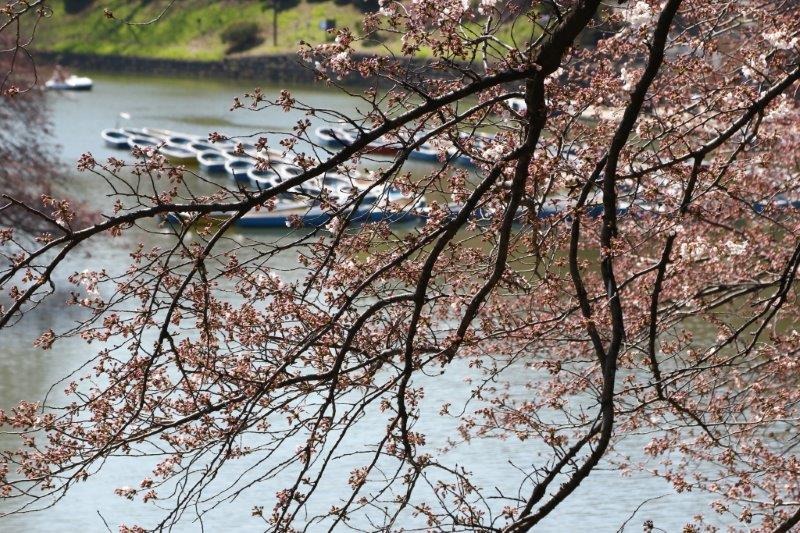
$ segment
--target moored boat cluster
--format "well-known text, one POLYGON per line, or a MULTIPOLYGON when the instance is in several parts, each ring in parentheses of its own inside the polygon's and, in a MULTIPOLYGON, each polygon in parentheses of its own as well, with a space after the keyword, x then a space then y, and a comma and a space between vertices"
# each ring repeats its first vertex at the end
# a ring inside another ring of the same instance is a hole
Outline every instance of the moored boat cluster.
MULTIPOLYGON (((393 223, 417 221, 424 215, 425 198, 404 194, 394 187, 375 183, 355 171, 344 175, 329 171, 322 176, 311 178, 276 195, 274 209, 253 211, 236 220, 236 226, 274 228, 293 226, 320 226, 336 216, 346 216, 351 223, 364 223, 382 221, 393 223)), ((116 128, 103 130, 101 135, 107 145, 117 149, 151 149, 174 163, 189 165, 196 164, 208 175, 227 175, 241 187, 254 191, 267 190, 304 173, 302 168, 285 159, 281 153, 269 150, 258 150, 254 145, 230 140, 210 142, 198 136, 154 128, 116 128)), ((231 213, 215 213, 214 218, 227 219, 231 213)))
MULTIPOLYGON (((355 171, 346 175, 329 172, 300 183, 275 196, 275 208, 255 210, 237 219, 234 225, 253 228, 281 228, 299 226, 322 226, 335 217, 346 217, 351 225, 382 221, 393 223, 411 223, 424 221, 438 210, 438 217, 453 218, 464 206, 459 204, 428 205, 424 197, 404 194, 395 187, 374 183, 355 171)), ((257 150, 254 145, 230 140, 211 142, 198 136, 152 128, 117 128, 103 130, 101 134, 107 145, 118 149, 147 148, 154 150, 173 162, 183 164, 197 164, 206 175, 227 176, 243 188, 255 191, 267 190, 304 173, 302 168, 284 158, 283 153, 267 150, 257 150)), ((357 132, 335 127, 324 127, 315 131, 321 144, 334 148, 346 147, 356 141, 357 132)), ((649 216, 666 214, 664 205, 638 200, 630 203, 623 200, 617 210, 619 215, 649 216)), ((536 211, 534 218, 571 217, 573 203, 566 197, 557 197, 536 211)), ((770 208, 800 208, 800 202, 779 198, 768 202, 755 202, 752 207, 757 213, 770 208)), ((420 142, 418 147, 408 152, 409 159, 438 161, 441 153, 420 142)), ((494 208, 478 207, 469 217, 479 223, 488 223, 499 215, 494 208)), ((375 143, 371 153, 395 154, 404 148, 383 138, 375 143)), ((583 209, 584 216, 597 217, 603 214, 603 206, 598 198, 583 209)), ((470 159, 452 147, 447 156, 452 163, 471 164, 470 159)), ((522 223, 530 218, 527 208, 521 207, 516 214, 515 222, 522 223)), ((213 213, 211 218, 223 221, 234 213, 213 213)), ((569 150, 552 153, 567 158, 575 155, 569 150)), ((486 136, 472 141, 473 145, 491 138, 486 136)), ((192 218, 190 214, 183 216, 184 221, 192 218)), ((178 221, 182 218, 174 215, 171 220, 178 221)))
MULTIPOLYGON (((366 146, 365 152, 373 154, 388 155, 395 155, 407 150, 409 159, 430 162, 446 161, 465 166, 473 166, 473 161, 456 146, 452 143, 440 150, 429 139, 425 139, 425 132, 420 132, 405 145, 395 140, 384 138, 379 138, 366 146)), ((360 133, 357 129, 345 127, 329 126, 317 128, 315 134, 322 145, 334 148, 341 148, 350 146, 356 142, 360 133)), ((492 137, 483 135, 474 135, 473 139, 480 141, 492 137)))

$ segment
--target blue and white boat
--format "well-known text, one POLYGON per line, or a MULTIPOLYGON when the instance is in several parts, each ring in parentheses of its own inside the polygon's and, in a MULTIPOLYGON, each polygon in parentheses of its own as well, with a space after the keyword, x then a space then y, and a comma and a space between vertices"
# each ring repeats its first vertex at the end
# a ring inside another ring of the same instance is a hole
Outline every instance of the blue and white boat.
POLYGON ((119 129, 130 136, 138 135, 143 136, 147 136, 154 137, 149 134, 147 128, 121 128, 119 129))
POLYGON ((136 135, 131 135, 128 139, 128 144, 130 148, 138 147, 143 149, 148 148, 156 148, 160 145, 162 141, 155 137, 149 135, 141 134, 136 135))
MULTIPOLYGON (((316 129, 315 134, 321 145, 336 148, 341 148, 352 145, 357 136, 357 132, 334 126, 325 126, 316 129)), ((366 146, 366 151, 372 154, 387 155, 395 155, 403 150, 402 143, 381 138, 366 146)), ((409 152, 408 159, 431 162, 439 162, 439 154, 428 141, 409 152)), ((453 163, 466 166, 474 166, 473 161, 456 147, 452 145, 447 151, 448 158, 453 163)), ((492 136, 484 134, 476 134, 469 136, 465 134, 463 140, 472 139, 479 149, 492 136)))
POLYGON ((304 171, 301 167, 285 162, 278 162, 272 167, 282 176, 288 178, 295 177, 301 175, 304 171))
POLYGON ((93 81, 87 77, 81 77, 73 75, 66 77, 55 76, 45 82, 45 86, 48 90, 71 91, 90 91, 93 86, 93 81))
POLYGON ((196 154, 196 158, 201 169, 206 172, 213 174, 225 174, 226 172, 225 164, 229 159, 216 150, 209 150, 207 151, 203 151, 196 154))
POLYGON ((327 126, 326 126, 315 129, 315 134, 322 144, 326 146, 339 148, 348 146, 354 142, 353 136, 351 135, 342 128, 327 126))
POLYGON ((525 115, 527 112, 527 103, 523 98, 515 97, 513 98, 509 98, 506 102, 509 108, 513 111, 518 114, 525 115))
POLYGON ((225 171, 232 177, 238 181, 248 181, 247 172, 251 169, 255 167, 255 163, 252 159, 243 157, 233 157, 227 159, 224 164, 225 171))
MULTIPOLYGON (((361 199, 356 207, 350 204, 362 190, 349 185, 341 186, 346 179, 342 177, 331 179, 327 175, 324 187, 321 180, 309 180, 304 191, 312 194, 317 186, 315 197, 304 198, 300 191, 284 192, 275 196, 276 206, 271 210, 261 209, 251 211, 234 222, 235 227, 252 228, 271 228, 320 227, 336 217, 343 222, 356 225, 378 222, 399 223, 415 223, 423 220, 426 215, 426 203, 423 198, 416 199, 405 195, 397 189, 376 187, 361 199), (333 207, 327 202, 321 203, 319 195, 322 189, 328 190, 333 207), (335 205, 341 206, 338 210, 335 205)), ((233 214, 229 212, 208 213, 205 218, 220 223, 230 218, 233 214)), ((178 215, 174 214, 167 215, 167 219, 172 222, 189 222, 194 218, 192 213, 178 215)))
POLYGON ((254 166, 246 170, 246 180, 242 179, 250 188, 257 190, 264 190, 269 189, 284 181, 284 180, 280 173, 275 170, 270 168, 264 169, 259 169, 254 166))
POLYGON ((187 150, 191 150, 190 145, 200 140, 197 137, 178 133, 174 133, 165 137, 167 145, 182 148, 187 150))
MULTIPOLYGON (((273 211, 253 212, 248 213, 235 222, 235 226, 245 228, 281 228, 285 229, 296 225, 302 227, 319 227, 331 221, 334 215, 330 211, 324 210, 318 206, 289 209, 277 209, 273 211)), ((359 225, 380 222, 394 224, 419 222, 422 218, 422 214, 410 209, 397 211, 379 207, 373 204, 366 204, 355 211, 341 214, 338 218, 352 225, 359 225)))
POLYGON ((221 150, 234 148, 231 144, 221 143, 213 143, 206 141, 201 140, 197 140, 188 144, 187 148, 196 152, 197 153, 212 151, 219 153, 221 150))
POLYGON ((101 131, 101 136, 107 146, 118 149, 124 149, 129 147, 128 139, 132 136, 124 131, 124 130, 116 128, 109 128, 101 131))

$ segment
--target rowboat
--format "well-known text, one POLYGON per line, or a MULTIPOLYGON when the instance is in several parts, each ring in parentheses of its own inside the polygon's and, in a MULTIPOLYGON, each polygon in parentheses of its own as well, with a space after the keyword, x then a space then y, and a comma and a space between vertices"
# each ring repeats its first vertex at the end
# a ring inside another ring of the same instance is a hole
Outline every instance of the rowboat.
POLYGON ((129 144, 128 141, 131 136, 122 129, 112 128, 101 130, 101 136, 107 146, 118 149, 128 148, 129 144))
MULTIPOLYGON (((245 228, 284 228, 297 226, 302 227, 319 227, 333 220, 333 214, 317 206, 310 208, 306 207, 290 209, 277 209, 273 211, 253 212, 247 213, 234 223, 235 226, 245 228)), ((416 222, 421 220, 421 215, 410 210, 405 210, 396 212, 373 205, 366 205, 355 211, 341 215, 337 218, 348 221, 352 225, 359 225, 380 222, 386 222, 394 224, 416 222)))
POLYGON ((303 174, 304 170, 299 166, 284 162, 279 162, 274 165, 275 170, 282 176, 289 178, 298 176, 303 174))
MULTIPOLYGON (((260 169, 254 166, 246 171, 247 180, 240 179, 251 188, 257 190, 267 190, 287 180, 295 177, 301 173, 302 169, 288 165, 276 165, 272 168, 260 169)), ((351 185, 346 178, 333 174, 328 174, 323 177, 315 177, 289 188, 287 192, 317 200, 325 188, 331 196, 338 197, 341 190, 351 185)))
POLYGON ((514 97, 516 98, 510 98, 506 101, 509 108, 513 111, 518 114, 523 114, 527 113, 527 104, 523 98, 514 97))
POLYGON ((252 188, 258 190, 265 190, 271 188, 285 180, 276 170, 270 168, 266 169, 259 169, 253 166, 245 171, 247 180, 239 180, 244 182, 252 188))
POLYGON ((49 90, 70 91, 88 91, 92 89, 93 85, 93 81, 90 78, 71 75, 64 79, 52 78, 45 83, 45 87, 49 90))
MULTIPOLYGON (((364 203, 355 210, 345 210, 337 215, 330 210, 324 209, 318 204, 309 205, 305 202, 293 201, 285 199, 279 199, 277 206, 272 210, 263 209, 250 211, 234 222, 234 226, 242 228, 277 229, 284 229, 292 227, 320 227, 331 221, 335 217, 352 225, 358 225, 379 222, 385 222, 393 224, 419 222, 423 217, 424 204, 397 208, 370 203, 364 203)), ((203 217, 217 224, 223 222, 234 215, 230 212, 214 212, 203 217)), ((196 216, 192 213, 176 214, 170 213, 165 218, 171 222, 190 222, 196 216)))
POLYGON ((135 147, 144 148, 155 148, 159 153, 172 162, 187 163, 192 163, 196 161, 196 154, 190 150, 174 146, 167 145, 163 139, 149 135, 131 135, 128 139, 128 144, 131 148, 135 147))
POLYGON ((219 149, 220 153, 229 159, 235 159, 248 158, 252 159, 259 158, 269 159, 270 155, 268 154, 259 153, 253 148, 244 147, 241 151, 234 147, 228 147, 219 149))
POLYGON ((233 146, 226 144, 218 144, 212 143, 205 141, 200 140, 196 140, 188 144, 187 148, 196 152, 196 153, 207 152, 211 151, 218 152, 223 149, 231 148, 233 146))
POLYGON ((160 145, 162 141, 152 136, 148 135, 131 135, 128 139, 128 144, 130 148, 138 147, 143 149, 146 148, 156 148, 160 145))
POLYGON ((256 166, 253 160, 249 158, 239 157, 232 157, 234 158, 229 158, 225 161, 224 166, 225 170, 229 175, 238 180, 247 180, 247 171, 256 166))
POLYGON ((169 136, 174 135, 180 135, 179 133, 172 130, 165 129, 159 128, 154 128, 146 127, 142 128, 146 134, 166 140, 169 136))
POLYGON ((238 144, 225 145, 217 149, 227 157, 232 158, 238 158, 244 155, 252 157, 268 157, 270 154, 258 153, 254 145, 242 143, 236 143, 238 144), (239 144, 241 144, 241 150, 239 150, 239 144))
POLYGON ((322 144, 331 147, 343 147, 351 145, 354 141, 354 137, 347 132, 342 128, 326 126, 315 129, 315 134, 322 144))
MULTIPOLYGON (((315 129, 315 134, 320 141, 322 145, 339 148, 350 146, 355 142, 358 136, 356 132, 333 126, 328 126, 315 129)), ((402 142, 381 137, 368 145, 365 149, 367 153, 382 155, 395 155, 404 150, 402 142)), ((408 159, 432 162, 438 162, 439 154, 428 141, 418 147, 410 151, 408 155, 408 159)), ((471 166, 475 163, 455 146, 450 146, 447 151, 448 158, 451 162, 466 166, 471 166)), ((482 147, 491 136, 483 134, 474 134, 468 137, 465 133, 463 140, 472 139, 478 148, 482 147)))
POLYGON ((219 173, 224 174, 226 171, 225 164, 228 159, 216 150, 209 150, 207 151, 202 151, 196 154, 196 158, 199 164, 201 169, 209 173, 219 173))
POLYGON ((785 209, 789 208, 794 209, 800 209, 800 200, 787 198, 782 194, 771 201, 765 202, 756 202, 751 206, 756 213, 762 213, 770 209, 785 209))
POLYGON ((125 133, 129 136, 139 135, 144 136, 148 136, 153 137, 153 135, 149 134, 147 128, 120 128, 121 131, 125 133))
POLYGON ((166 143, 171 146, 178 147, 186 150, 190 150, 190 145, 195 142, 199 140, 197 137, 180 134, 173 134, 165 137, 166 143))

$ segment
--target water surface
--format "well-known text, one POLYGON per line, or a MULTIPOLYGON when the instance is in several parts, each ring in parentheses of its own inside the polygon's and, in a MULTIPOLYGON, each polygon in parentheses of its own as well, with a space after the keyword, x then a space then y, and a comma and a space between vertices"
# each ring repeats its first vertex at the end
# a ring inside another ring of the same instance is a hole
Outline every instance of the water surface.
MULTIPOLYGON (((95 91, 82 94, 52 94, 51 99, 55 138, 65 162, 72 165, 82 153, 90 151, 99 159, 121 153, 104 147, 98 133, 103 128, 117 125, 162 127, 192 133, 206 133, 214 129, 231 135, 245 135, 261 131, 286 130, 303 115, 272 110, 260 112, 229 111, 233 97, 253 88, 253 84, 200 80, 95 76, 95 91), (124 121, 118 117, 120 112, 130 113, 132 120, 124 121)), ((537 530, 549 532, 581 532, 616 531, 638 505, 651 498, 630 522, 628 531, 639 531, 645 517, 668 531, 677 531, 697 513, 708 514, 707 502, 691 494, 676 495, 665 482, 640 474, 625 477, 605 464, 537 530)), ((152 525, 164 514, 160 509, 114 496, 113 489, 126 485, 136 486, 151 465, 146 461, 117 458, 108 462, 99 476, 79 485, 62 501, 46 511, 10 517, 0 521, 1 531, 59 532, 105 531, 104 518, 114 531, 119 523, 152 525)), ((8 408, 21 400, 37 400, 47 393, 53 383, 84 363, 96 348, 74 340, 59 343, 53 351, 43 352, 32 347, 33 340, 45 329, 63 330, 73 325, 80 313, 58 304, 67 294, 59 294, 54 301, 0 337, 0 408, 8 408)), ((467 466, 484 487, 514 491, 519 476, 511 462, 523 465, 539 462, 538 451, 529 442, 507 441, 478 441, 457 448, 445 458, 450 464, 467 466)), ((272 506, 272 495, 281 483, 270 483, 203 517, 204 531, 262 531, 264 526, 249 515, 253 505, 272 506)), ((431 437, 430 451, 444 443, 439 436, 456 423, 434 415, 439 405, 469 391, 462 381, 468 370, 455 363, 444 375, 426 381, 427 403, 433 416, 424 417, 419 428, 431 437)), ((100 265, 117 270, 126 266, 131 238, 124 238, 76 255, 61 271, 68 273, 100 265)), ((103 185, 93 174, 83 173, 73 176, 68 187, 95 206, 108 206, 103 185)), ((297 99, 346 112, 354 107, 350 100, 330 91, 293 88, 297 99)), ((339 502, 337 486, 332 482, 329 493, 319 493, 322 509, 339 502)), ((646 437, 633 439, 629 450, 635 460, 646 437)), ((188 521, 175 531, 199 531, 201 524, 188 521)), ((249 232, 247 237, 276 238, 276 234, 249 232)), ((375 431, 382 431, 382 420, 375 418, 375 431)), ((161 237, 151 235, 141 237, 153 243, 161 237)), ((234 477, 239 467, 234 465, 226 474, 234 477)), ((58 398, 60 388, 55 386, 51 397, 58 398)), ((9 446, 9 441, 0 437, 0 447, 9 446)), ((276 93, 278 88, 266 86, 264 91, 276 93)), ((0 501, 0 510, 8 510, 8 505, 0 501)), ((289 262, 275 267, 290 267, 289 262)))

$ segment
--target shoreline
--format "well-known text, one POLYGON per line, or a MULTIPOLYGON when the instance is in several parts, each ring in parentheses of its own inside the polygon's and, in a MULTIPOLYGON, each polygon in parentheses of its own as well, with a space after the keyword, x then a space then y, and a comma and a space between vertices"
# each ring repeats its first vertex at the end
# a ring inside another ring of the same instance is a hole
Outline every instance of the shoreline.
MULTIPOLYGON (((251 56, 231 58, 215 61, 168 59, 136 56, 106 55, 66 52, 38 51, 33 53, 35 61, 43 65, 52 65, 56 63, 69 68, 109 74, 133 74, 211 79, 259 81, 268 84, 310 85, 319 83, 312 69, 302 62, 296 54, 286 54, 263 56, 251 56)), ((370 85, 369 80, 355 74, 336 81, 349 85, 362 86, 370 85)), ((430 67, 430 60, 405 60, 411 68, 423 68, 430 67)), ((371 57, 366 55, 355 55, 356 58, 371 57)))

